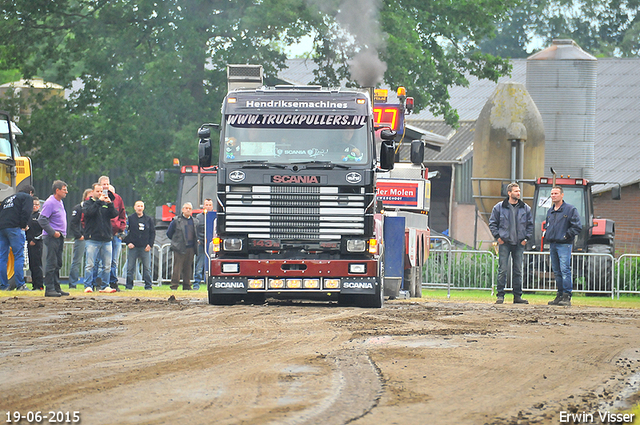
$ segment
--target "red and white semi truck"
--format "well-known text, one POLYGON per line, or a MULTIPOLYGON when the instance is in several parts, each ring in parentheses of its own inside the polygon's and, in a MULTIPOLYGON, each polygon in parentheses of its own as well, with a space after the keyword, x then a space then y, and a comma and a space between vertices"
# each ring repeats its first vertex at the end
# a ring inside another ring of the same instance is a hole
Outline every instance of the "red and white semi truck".
MULTIPOLYGON (((227 304, 242 300, 246 302, 262 302, 266 297, 329 300, 375 308, 382 307, 385 295, 393 297, 398 295, 405 267, 405 257, 424 259, 424 255, 416 255, 412 246, 398 257, 398 247, 410 239, 415 242, 416 232, 405 233, 403 210, 395 207, 387 218, 383 202, 392 202, 378 192, 394 187, 389 172, 394 166, 396 131, 380 126, 381 114, 374 114, 370 91, 353 89, 330 89, 313 86, 262 86, 262 67, 247 65, 228 67, 229 90, 222 107, 222 124, 204 124, 199 131, 199 165, 206 168, 212 164, 211 126, 219 128, 220 136, 216 195, 217 215, 211 252, 208 286, 209 303, 227 304), (400 284, 389 279, 389 257, 401 262, 400 284), (386 189, 378 185, 382 174, 387 175, 386 189), (385 229, 395 225, 396 229, 391 236, 385 229)), ((415 208, 424 207, 424 189, 406 198, 417 199, 415 208)), ((406 194, 415 189, 412 181, 396 186, 406 194)), ((417 212, 422 217, 420 237, 427 231, 426 214, 417 212)))

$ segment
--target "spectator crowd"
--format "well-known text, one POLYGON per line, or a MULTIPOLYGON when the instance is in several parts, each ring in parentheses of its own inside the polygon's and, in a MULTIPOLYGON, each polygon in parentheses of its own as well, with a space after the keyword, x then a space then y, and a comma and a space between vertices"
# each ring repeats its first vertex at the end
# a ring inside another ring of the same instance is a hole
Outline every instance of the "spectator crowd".
MULTIPOLYGON (((138 262, 142 267, 142 278, 145 290, 152 290, 151 253, 154 245, 156 234, 154 219, 146 214, 144 202, 137 200, 134 205, 134 212, 127 217, 123 200, 111 184, 109 176, 102 176, 92 186, 84 191, 81 202, 73 207, 68 224, 64 200, 68 193, 68 185, 59 179, 53 182, 51 195, 41 204, 32 186, 26 185, 0 203, 0 290, 16 290, 20 291, 43 290, 45 297, 58 297, 70 295, 61 288, 60 278, 65 237, 73 238, 72 260, 68 276, 68 288, 74 289, 83 284, 85 293, 95 292, 110 293, 120 291, 117 272, 118 260, 123 243, 127 246, 125 290, 133 289, 138 262), (25 250, 27 252, 32 289, 27 286, 24 273, 25 250), (84 278, 81 272, 84 257, 84 278)), ((181 212, 171 223, 167 231, 174 257, 173 272, 171 278, 171 289, 177 290, 182 276, 182 290, 198 289, 204 278, 205 218, 193 216, 193 205, 187 201, 182 207, 181 212), (194 276, 194 257, 196 268, 194 276), (194 277, 193 286, 190 277, 194 277)), ((213 212, 213 201, 207 198, 204 202, 204 211, 213 212)))

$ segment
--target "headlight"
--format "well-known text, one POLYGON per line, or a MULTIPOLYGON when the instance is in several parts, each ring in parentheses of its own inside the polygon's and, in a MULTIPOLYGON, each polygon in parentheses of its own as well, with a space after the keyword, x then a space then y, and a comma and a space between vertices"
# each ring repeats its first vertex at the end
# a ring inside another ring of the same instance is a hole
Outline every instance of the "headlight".
POLYGON ((364 252, 366 249, 366 241, 364 240, 347 240, 347 251, 350 252, 364 252))
POLYGON ((340 279, 325 279, 324 282, 324 288, 327 289, 338 289, 340 286, 340 279))
POLYGON ((288 279, 287 278, 286 283, 287 288, 293 289, 297 289, 301 288, 302 284, 302 279, 288 279))
POLYGON ((225 273, 238 273, 239 271, 239 264, 237 263, 222 263, 222 272, 225 273))
POLYGON ((284 284, 285 280, 283 279, 269 279, 269 288, 274 289, 280 289, 284 287, 284 284))
POLYGON ((366 271, 366 264, 349 264, 349 273, 356 274, 364 274, 366 271))
POLYGON ((303 284, 305 289, 318 289, 319 287, 319 279, 315 278, 311 278, 313 279, 304 279, 303 284))
POLYGON ((248 285, 250 289, 264 289, 264 279, 249 279, 248 281, 248 285))
POLYGON ((238 239, 234 238, 232 239, 225 239, 223 242, 223 247, 225 251, 241 251, 242 249, 242 239, 238 239))

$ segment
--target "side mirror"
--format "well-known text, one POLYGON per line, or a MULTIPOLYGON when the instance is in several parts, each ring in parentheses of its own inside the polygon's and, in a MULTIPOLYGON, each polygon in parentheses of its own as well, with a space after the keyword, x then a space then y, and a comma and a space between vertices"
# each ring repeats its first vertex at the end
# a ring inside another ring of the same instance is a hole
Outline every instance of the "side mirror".
POLYGON ((424 161, 424 152, 425 148, 423 142, 419 140, 414 140, 411 144, 411 150, 410 159, 412 164, 419 165, 424 161))
POLYGON ((394 168, 395 150, 392 143, 382 142, 380 149, 380 168, 384 170, 390 170, 394 168))
POLYGON ((613 187, 611 192, 612 200, 620 200, 621 198, 621 188, 620 184, 618 184, 613 187))
POLYGON ((380 135, 381 139, 387 141, 391 141, 395 139, 397 133, 394 131, 389 129, 385 129, 381 131, 380 135))
POLYGON ((155 174, 155 184, 164 184, 164 171, 156 171, 155 174))
POLYGON ((199 167, 204 168, 211 166, 212 155, 212 151, 211 140, 207 138, 208 139, 201 139, 198 145, 199 167))
POLYGON ((209 127, 200 127, 198 130, 198 135, 199 139, 210 139, 211 135, 211 131, 209 127))

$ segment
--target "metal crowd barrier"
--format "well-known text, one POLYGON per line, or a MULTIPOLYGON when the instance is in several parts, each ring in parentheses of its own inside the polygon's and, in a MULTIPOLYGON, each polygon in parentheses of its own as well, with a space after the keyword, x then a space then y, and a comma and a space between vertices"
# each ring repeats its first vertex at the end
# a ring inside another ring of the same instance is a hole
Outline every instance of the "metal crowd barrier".
MULTIPOLYGON (((498 273, 498 256, 492 251, 481 251, 453 249, 451 241, 443 236, 432 236, 430 242, 430 253, 424 266, 423 281, 422 287, 426 289, 447 288, 449 298, 451 289, 470 289, 495 291, 498 273)), ((571 262, 574 292, 610 295, 612 299, 621 294, 640 294, 640 254, 625 254, 616 259, 612 255, 603 253, 572 253, 571 262)), ((551 266, 549 252, 538 252, 526 251, 523 256, 522 286, 524 291, 534 292, 556 292, 555 278, 551 266)), ((152 249, 151 262, 153 283, 158 286, 171 280, 173 257, 169 244, 159 245, 155 244, 152 249)), ((61 279, 68 279, 72 259, 73 241, 64 241, 63 263, 60 273, 61 279)), ((126 278, 126 270, 127 246, 123 243, 118 260, 118 278, 126 278)), ((141 266, 139 264, 133 283, 142 284, 141 266)), ((513 275, 512 271, 507 275, 506 289, 511 291, 513 275)), ((79 276, 84 277, 84 257, 79 276)), ((25 271, 28 272, 28 256, 25 254, 25 271)))
POLYGON ((623 254, 617 260, 617 287, 618 300, 621 293, 632 294, 640 294, 640 254, 623 254))
MULTIPOLYGON (((151 252, 152 281, 154 285, 158 286, 171 280, 173 260, 173 252, 170 251, 170 244, 159 245, 155 244, 151 252)), ((60 278, 64 280, 68 279, 73 258, 73 241, 65 241, 62 254, 63 263, 60 272, 60 278)), ((117 276, 121 279, 126 279, 127 246, 123 242, 119 255, 117 263, 117 276)), ((143 284, 142 275, 142 266, 138 263, 136 269, 136 275, 134 278, 134 284, 143 284)), ((86 265, 84 255, 80 268, 79 277, 83 280, 86 265)), ((28 263, 28 256, 25 251, 25 276, 28 275, 29 264, 28 263)), ((46 258, 43 254, 43 272, 45 268, 44 261, 46 258)))
MULTIPOLYGON (((449 297, 451 289, 464 289, 491 290, 494 294, 497 283, 498 269, 498 256, 492 251, 481 251, 452 249, 451 243, 447 238, 438 236, 431 239, 430 255, 425 264, 423 288, 447 288, 449 297)), ((640 255, 624 255, 617 259, 607 253, 572 253, 571 263, 574 292, 608 295, 613 299, 616 293, 629 293, 640 294, 640 274, 638 268, 640 261, 640 255)), ((555 292, 557 288, 551 265, 549 252, 538 252, 526 251, 523 256, 522 285, 525 292, 555 292)), ((506 289, 512 291, 513 269, 507 273, 506 289)))

